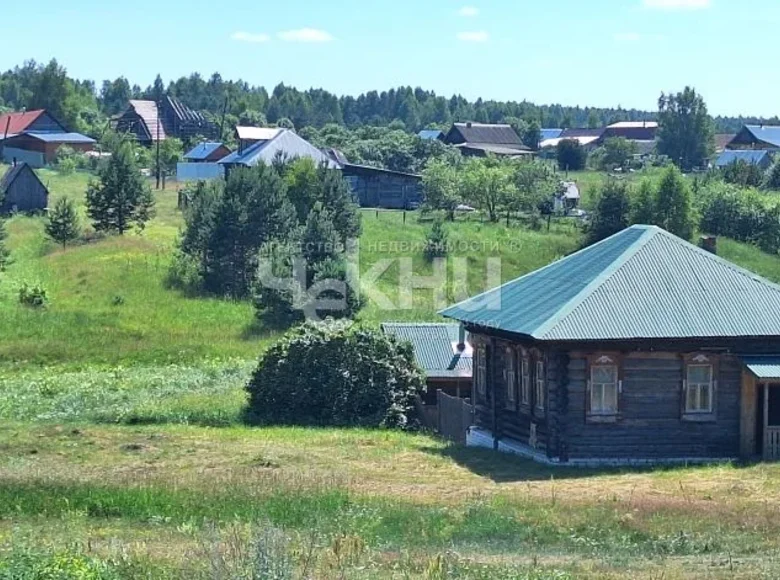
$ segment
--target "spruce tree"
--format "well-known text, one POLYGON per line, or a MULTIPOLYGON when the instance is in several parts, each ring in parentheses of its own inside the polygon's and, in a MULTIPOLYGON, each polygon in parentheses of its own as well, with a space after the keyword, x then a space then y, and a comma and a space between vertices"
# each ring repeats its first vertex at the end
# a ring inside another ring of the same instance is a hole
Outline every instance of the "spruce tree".
POLYGON ((60 244, 64 247, 69 243, 77 239, 80 234, 80 225, 76 209, 74 203, 68 198, 64 197, 59 199, 52 210, 49 214, 45 226, 45 231, 48 237, 53 241, 60 244))
POLYGON ((128 142, 119 144, 107 162, 98 173, 98 180, 91 182, 87 190, 87 213, 92 220, 95 230, 122 234, 135 225, 142 229, 153 214, 154 198, 148 185, 137 167, 132 146, 128 142))
POLYGON ((345 244, 348 240, 358 238, 361 232, 361 218, 358 205, 354 201, 353 195, 347 183, 343 178, 340 172, 322 166, 319 170, 320 182, 320 189, 318 200, 329 214, 341 242, 345 244))

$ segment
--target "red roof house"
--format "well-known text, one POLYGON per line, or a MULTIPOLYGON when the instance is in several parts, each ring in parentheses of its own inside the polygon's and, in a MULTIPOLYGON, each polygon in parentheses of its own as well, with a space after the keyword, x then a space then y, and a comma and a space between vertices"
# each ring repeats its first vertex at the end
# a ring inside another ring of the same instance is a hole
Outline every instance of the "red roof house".
POLYGON ((8 113, 0 116, 0 139, 4 139, 25 132, 58 133, 66 133, 67 129, 46 111, 41 109, 29 111, 8 113))

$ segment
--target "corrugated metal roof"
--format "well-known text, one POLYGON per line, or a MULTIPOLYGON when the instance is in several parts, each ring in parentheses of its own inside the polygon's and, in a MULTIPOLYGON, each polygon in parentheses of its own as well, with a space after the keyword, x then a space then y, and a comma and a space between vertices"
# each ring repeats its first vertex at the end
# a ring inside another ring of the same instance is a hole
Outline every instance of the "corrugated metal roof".
POLYGON ((523 145, 522 141, 512 126, 507 124, 454 123, 452 130, 460 134, 463 142, 488 144, 497 145, 523 145))
MULTIPOLYGON (((460 324, 385 323, 381 325, 383 332, 393 335, 402 340, 412 342, 417 363, 426 373, 428 377, 437 378, 470 378, 472 374, 472 353, 470 344, 462 354, 457 351, 457 346, 459 339, 460 324)), ((469 339, 468 332, 465 339, 468 345, 469 339)))
POLYGON ((205 142, 197 145, 184 155, 184 159, 193 160, 201 160, 206 159, 215 151, 220 148, 223 144, 219 142, 205 142))
POLYGON ((746 125, 745 128, 758 140, 772 145, 780 148, 780 126, 756 125, 746 125))
POLYGON ((45 112, 42 108, 38 110, 34 110, 22 112, 16 112, 0 115, 0 138, 7 133, 9 136, 23 132, 45 112))
POLYGON ((550 341, 624 340, 654 338, 749 337, 780 336, 780 287, 703 250, 657 227, 637 225, 525 276, 443 311, 443 315, 460 321, 550 341))
POLYGON ((236 151, 219 161, 220 164, 235 164, 247 166, 254 166, 259 163, 272 164, 276 158, 280 156, 284 159, 289 160, 306 157, 313 159, 316 164, 325 164, 330 168, 340 168, 338 164, 327 155, 302 138, 292 131, 282 128, 273 139, 256 143, 241 152, 236 151))
POLYGON ((283 129, 279 128, 258 127, 240 126, 236 126, 236 132, 238 139, 242 140, 263 141, 267 141, 276 137, 283 129))
POLYGON ((559 137, 563 133, 563 129, 559 128, 544 128, 539 131, 541 136, 540 141, 543 141, 547 139, 554 139, 559 137))
POLYGON ((523 145, 510 146, 508 145, 499 145, 487 143, 475 143, 467 142, 454 146, 460 149, 468 149, 478 151, 482 151, 486 153, 491 153, 496 155, 511 156, 529 155, 533 153, 529 148, 523 145))
POLYGON ((724 167, 738 161, 742 161, 749 164, 753 164, 757 165, 763 162, 766 157, 770 154, 768 150, 726 150, 720 154, 716 162, 716 167, 724 167))
POLYGON ((624 121, 620 122, 614 123, 608 126, 608 128, 613 129, 620 129, 643 128, 658 128, 659 126, 658 122, 652 121, 624 121))
POLYGON ((739 358, 745 365, 757 378, 767 380, 780 380, 780 355, 754 355, 749 356, 740 356, 739 358))
POLYGON ((25 132, 25 134, 45 142, 54 143, 65 143, 88 144, 92 144, 96 143, 96 140, 82 134, 73 132, 65 133, 54 133, 32 132, 25 132))
POLYGON ((557 147, 561 141, 568 140, 578 141, 580 145, 585 146, 598 141, 600 137, 594 136, 581 136, 579 137, 562 137, 550 139, 547 139, 541 142, 539 146, 542 149, 550 147, 557 147))
POLYGON ((205 116, 199 112, 192 109, 174 97, 168 96, 166 98, 169 105, 173 112, 181 121, 185 121, 202 123, 206 122, 205 116))
POLYGON ((425 140, 434 140, 443 138, 444 134, 441 130, 423 130, 418 133, 418 137, 425 140))

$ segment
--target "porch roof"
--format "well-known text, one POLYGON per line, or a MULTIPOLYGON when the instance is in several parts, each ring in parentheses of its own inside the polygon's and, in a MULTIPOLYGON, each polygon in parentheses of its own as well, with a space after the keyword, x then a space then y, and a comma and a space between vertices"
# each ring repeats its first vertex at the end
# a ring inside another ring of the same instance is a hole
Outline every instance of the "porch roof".
POLYGON ((743 363, 758 379, 767 380, 780 380, 780 354, 776 355, 767 355, 741 356, 740 359, 743 363))

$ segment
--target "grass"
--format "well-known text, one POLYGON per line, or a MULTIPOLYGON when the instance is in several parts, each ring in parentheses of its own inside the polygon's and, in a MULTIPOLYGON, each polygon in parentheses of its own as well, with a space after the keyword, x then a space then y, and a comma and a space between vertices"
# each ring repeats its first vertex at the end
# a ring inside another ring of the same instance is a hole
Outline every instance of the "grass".
MULTIPOLYGON (((15 216, 8 223, 14 263, 0 278, 0 580, 7 578, 475 578, 780 578, 780 465, 719 466, 640 471, 552 469, 485 451, 452 447, 431 436, 382 431, 285 428, 250 429, 241 424, 244 385, 259 353, 273 336, 253 326, 253 311, 247 303, 184 296, 163 284, 181 222, 174 189, 157 192, 157 216, 144 231, 61 249, 44 240, 42 218, 15 216), (16 293, 22 283, 42 283, 53 301, 44 311, 19 306, 16 293)), ((439 306, 542 266, 577 249, 582 235, 571 222, 553 222, 550 229, 532 230, 515 223, 486 224, 469 215, 448 226, 452 252, 443 277, 421 254, 430 223, 417 213, 364 211, 359 261, 364 283, 374 277, 373 299, 359 316, 370 325, 385 320, 436 320, 439 306), (417 276, 419 287, 404 304, 398 290, 399 278, 417 276), (488 275, 488 259, 500 258, 501 268, 493 281, 488 275)), ((720 239, 720 255, 780 283, 780 260, 741 243, 720 239)), ((42 170, 54 198, 69 194, 82 206, 87 174, 64 176, 42 170)), ((589 172, 577 180, 586 182, 602 178, 589 172)))

